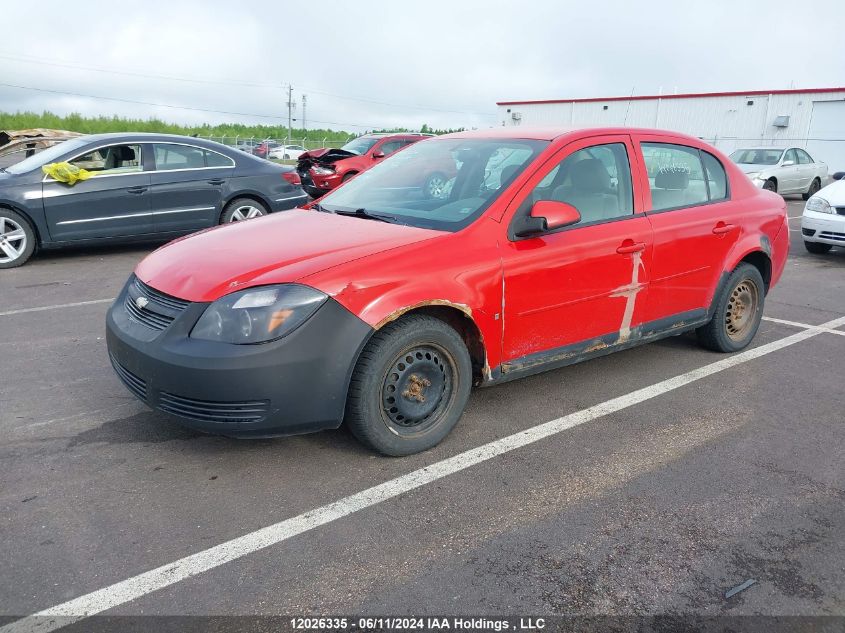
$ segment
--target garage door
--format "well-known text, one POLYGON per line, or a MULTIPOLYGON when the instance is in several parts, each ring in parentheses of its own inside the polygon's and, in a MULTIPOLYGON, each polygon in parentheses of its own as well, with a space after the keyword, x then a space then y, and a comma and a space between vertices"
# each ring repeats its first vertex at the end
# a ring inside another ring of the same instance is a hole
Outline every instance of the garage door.
POLYGON ((807 150, 814 159, 822 161, 828 164, 830 173, 838 171, 845 171, 845 101, 820 101, 814 102, 808 137, 807 150))

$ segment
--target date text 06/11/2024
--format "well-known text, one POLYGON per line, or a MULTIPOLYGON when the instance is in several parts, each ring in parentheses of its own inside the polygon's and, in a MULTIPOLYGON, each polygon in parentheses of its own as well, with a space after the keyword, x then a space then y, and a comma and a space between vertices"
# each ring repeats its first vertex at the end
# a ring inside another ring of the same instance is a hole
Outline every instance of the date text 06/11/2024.
POLYGON ((469 632, 480 631, 503 631, 507 630, 534 631, 544 630, 546 624, 544 618, 524 617, 514 618, 452 617, 392 617, 385 616, 381 617, 360 617, 356 618, 340 617, 292 617, 290 623, 292 630, 351 630, 349 629, 410 631, 417 630, 453 630, 469 632))

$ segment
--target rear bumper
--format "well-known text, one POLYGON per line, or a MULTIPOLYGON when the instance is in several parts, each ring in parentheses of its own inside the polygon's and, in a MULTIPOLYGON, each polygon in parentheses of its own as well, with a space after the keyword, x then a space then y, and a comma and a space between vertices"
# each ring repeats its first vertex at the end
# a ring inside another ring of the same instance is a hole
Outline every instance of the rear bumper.
MULTIPOLYGON (((188 335, 208 304, 189 304, 163 331, 157 332, 130 316, 125 303, 132 281, 121 292, 107 316, 107 344, 111 361, 119 378, 133 394, 152 408, 170 415, 181 424, 201 431, 238 437, 265 437, 297 434, 338 427, 342 423, 349 380, 359 353, 372 329, 331 298, 304 324, 280 340, 258 345, 236 345, 191 339, 188 335)), ((152 300, 148 309, 158 309, 152 300)))
POLYGON ((801 221, 802 236, 805 241, 823 243, 832 245, 845 247, 845 216, 835 214, 819 213, 805 210, 801 221))
POLYGON ((274 199, 272 206, 272 212, 282 211, 287 210, 301 206, 309 202, 309 197, 306 191, 303 191, 274 199))

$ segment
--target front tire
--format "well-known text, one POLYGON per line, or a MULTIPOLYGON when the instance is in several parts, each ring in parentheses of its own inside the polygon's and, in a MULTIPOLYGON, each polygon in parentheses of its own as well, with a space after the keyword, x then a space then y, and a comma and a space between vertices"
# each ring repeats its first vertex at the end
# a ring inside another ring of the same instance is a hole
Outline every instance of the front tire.
POLYGON ((5 269, 17 267, 26 263, 35 251, 36 241, 35 231, 26 219, 18 213, 10 209, 0 207, 0 269, 5 269))
POLYGON ((804 241, 805 248, 809 253, 816 254, 823 254, 827 253, 832 249, 832 245, 824 243, 804 241))
POLYGON ((236 198, 229 203, 221 215, 220 224, 233 223, 266 215, 268 211, 264 204, 250 198, 236 198))
POLYGON ((815 178, 812 182, 807 192, 802 195, 803 200, 807 200, 818 192, 821 188, 821 184, 819 179, 815 178))
POLYGON ((754 338, 762 318, 765 295, 765 286, 759 270, 751 264, 743 263, 738 266, 729 277, 721 294, 716 300, 713 317, 710 322, 696 330, 699 342, 703 346, 714 351, 723 352, 735 352, 744 349, 754 338))
POLYGON ((773 179, 769 179, 763 184, 763 189, 769 191, 777 193, 777 182, 773 179))
POLYGON ((385 455, 398 456, 414 454, 434 447, 447 436, 460 419, 469 397, 472 380, 472 366, 468 350, 463 340, 455 330, 440 320, 426 315, 411 315, 390 323, 375 333, 362 352, 352 376, 346 407, 345 422, 353 434, 365 445, 385 455))

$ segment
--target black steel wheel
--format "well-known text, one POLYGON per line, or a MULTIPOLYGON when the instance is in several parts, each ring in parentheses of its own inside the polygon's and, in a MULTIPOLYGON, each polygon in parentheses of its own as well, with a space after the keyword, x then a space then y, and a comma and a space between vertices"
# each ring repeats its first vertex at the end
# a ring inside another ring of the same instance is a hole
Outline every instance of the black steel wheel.
POLYGON ((712 309, 713 316, 710 322, 696 330, 699 342, 706 348, 721 352, 736 352, 746 347, 753 339, 759 327, 762 317, 765 294, 765 285, 759 270, 751 264, 742 263, 729 276, 720 293, 715 299, 715 303, 712 309))
POLYGON ((812 182, 807 192, 802 195, 803 200, 807 200, 818 192, 821 188, 821 184, 820 179, 816 178, 812 182))
POLYGON ((394 456, 413 454, 435 446, 451 431, 461 417, 470 393, 472 378, 472 368, 469 353, 460 335, 443 321, 426 315, 409 315, 385 326, 375 333, 364 349, 353 373, 347 402, 345 422, 356 437, 367 446, 384 454, 394 456))
POLYGON ((777 186, 776 182, 772 179, 768 179, 763 185, 763 189, 767 190, 768 191, 777 192, 777 186))

